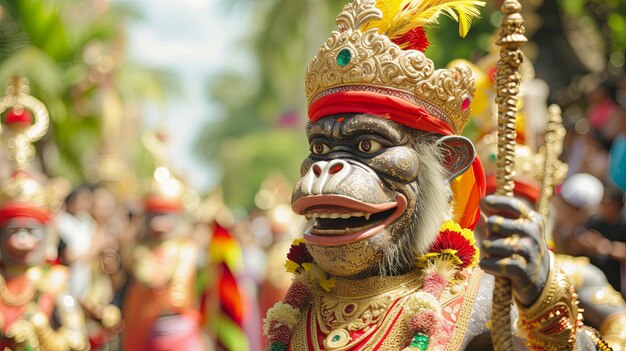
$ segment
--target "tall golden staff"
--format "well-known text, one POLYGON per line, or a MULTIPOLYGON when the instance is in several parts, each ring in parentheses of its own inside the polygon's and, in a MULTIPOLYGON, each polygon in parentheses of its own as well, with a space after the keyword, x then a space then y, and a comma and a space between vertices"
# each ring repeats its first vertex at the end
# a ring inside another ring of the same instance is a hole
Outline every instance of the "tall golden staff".
MULTIPOLYGON (((523 61, 523 55, 520 49, 521 45, 526 42, 524 22, 520 13, 522 5, 516 0, 505 0, 501 8, 503 16, 499 29, 499 38, 496 43, 501 48, 499 60, 496 67, 496 101, 498 108, 498 126, 497 130, 498 138, 497 171, 496 170, 497 184, 496 195, 513 196, 514 183, 513 179, 516 131, 515 131, 518 96, 521 78, 520 67, 523 61)), ((509 279, 496 277, 493 296, 492 323, 492 334, 494 345, 496 351, 508 351, 513 349, 510 313, 510 308, 512 295, 511 284, 509 279)))

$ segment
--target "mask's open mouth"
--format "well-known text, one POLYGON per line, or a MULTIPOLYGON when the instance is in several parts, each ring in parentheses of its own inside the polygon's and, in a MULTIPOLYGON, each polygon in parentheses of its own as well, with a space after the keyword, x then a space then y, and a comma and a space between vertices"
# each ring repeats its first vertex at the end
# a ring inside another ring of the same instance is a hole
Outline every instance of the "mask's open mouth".
POLYGON ((315 223, 311 231, 314 235, 341 235, 348 234, 367 229, 377 224, 390 217, 397 209, 397 206, 388 210, 376 213, 365 212, 361 211, 349 212, 342 212, 350 209, 314 208, 308 209, 304 216, 308 219, 315 219, 315 223))
POLYGON ((401 194, 397 194, 395 202, 389 202, 378 204, 370 204, 346 196, 334 195, 316 195, 303 197, 295 201, 291 206, 296 213, 303 215, 308 219, 314 221, 312 226, 306 231, 304 238, 308 243, 329 246, 346 244, 358 241, 372 236, 379 232, 403 214, 407 206, 407 199, 401 194))

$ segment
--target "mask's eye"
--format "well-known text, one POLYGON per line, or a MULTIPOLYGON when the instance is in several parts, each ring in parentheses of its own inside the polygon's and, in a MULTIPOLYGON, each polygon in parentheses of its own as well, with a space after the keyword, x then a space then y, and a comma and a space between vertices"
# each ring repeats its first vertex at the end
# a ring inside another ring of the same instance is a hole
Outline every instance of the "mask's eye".
POLYGON ((378 151, 382 149, 383 146, 378 142, 373 140, 368 139, 362 140, 361 140, 358 145, 359 152, 360 151, 364 153, 373 153, 378 151))
POLYGON ((322 155, 326 154, 330 152, 330 148, 327 144, 319 142, 318 142, 311 144, 311 152, 314 154, 318 155, 322 155))

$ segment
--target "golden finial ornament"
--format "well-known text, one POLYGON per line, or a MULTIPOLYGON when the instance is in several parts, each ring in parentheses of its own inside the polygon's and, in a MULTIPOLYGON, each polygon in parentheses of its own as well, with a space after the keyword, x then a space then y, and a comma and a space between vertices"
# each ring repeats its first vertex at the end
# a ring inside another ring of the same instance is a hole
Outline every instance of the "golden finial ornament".
MULTIPOLYGON (((21 170, 26 169, 35 156, 35 150, 33 143, 39 140, 46 134, 49 124, 49 114, 44 104, 39 100, 32 96, 28 95, 29 91, 29 84, 27 78, 18 77, 14 77, 6 89, 6 94, 0 101, 0 115, 6 111, 11 110, 20 115, 26 111, 32 112, 34 119, 31 124, 23 128, 16 128, 8 140, 8 151, 9 159, 15 163, 15 170, 21 170)), ((0 132, 3 132, 2 127, 0 127, 0 132)))
POLYGON ((36 154, 36 150, 33 144, 45 135, 49 126, 49 114, 44 104, 39 100, 29 94, 29 86, 27 78, 15 77, 9 83, 6 89, 6 95, 0 99, 0 115, 4 115, 3 123, 5 128, 0 123, 0 132, 7 135, 7 150, 9 160, 13 163, 13 175, 0 186, 0 202, 5 203, 14 201, 28 203, 41 208, 48 208, 50 199, 49 190, 32 177, 26 172, 36 154))
MULTIPOLYGON (((520 13, 522 6, 517 0, 505 0, 501 8, 503 16, 499 29, 499 37, 496 43, 500 48, 500 57, 496 67, 496 101, 498 108, 498 140, 497 171, 496 175, 497 185, 496 195, 513 196, 514 182, 516 123, 517 105, 521 79, 520 67, 523 61, 523 54, 520 48, 527 40, 524 34, 524 21, 520 13)), ((507 351, 513 349, 510 310, 512 294, 511 281, 505 278, 496 277, 493 297, 492 320, 492 334, 495 351, 507 351)))

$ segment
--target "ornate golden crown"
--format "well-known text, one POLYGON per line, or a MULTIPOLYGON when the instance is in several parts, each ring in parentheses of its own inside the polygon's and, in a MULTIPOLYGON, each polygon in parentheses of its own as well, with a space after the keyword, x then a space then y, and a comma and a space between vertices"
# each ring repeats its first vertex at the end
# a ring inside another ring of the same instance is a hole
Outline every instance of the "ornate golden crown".
POLYGON ((470 103, 475 91, 471 70, 466 67, 457 67, 435 70, 433 62, 418 50, 406 50, 394 42, 391 37, 406 34, 409 28, 436 22, 436 17, 440 11, 459 21, 461 36, 467 32, 471 18, 479 15, 476 6, 482 6, 483 2, 475 1, 456 2, 452 1, 379 1, 379 8, 376 0, 355 0, 345 6, 336 19, 339 31, 333 31, 329 39, 322 46, 307 68, 306 77, 306 95, 309 106, 322 96, 344 91, 371 91, 399 98, 420 107, 433 117, 440 119, 452 128, 455 133, 460 133, 470 117, 470 103), (390 7, 397 7, 397 11, 384 15, 380 8, 388 12, 390 7), (406 18, 398 22, 397 18, 406 12, 406 18), (416 23, 404 25, 412 20, 416 23))
POLYGON ((17 206, 21 208, 28 207, 48 212, 52 196, 50 189, 31 176, 27 170, 36 153, 33 144, 46 134, 49 124, 49 117, 47 109, 42 102, 29 95, 28 79, 15 77, 6 88, 6 94, 0 101, 0 115, 4 115, 3 122, 8 128, 4 131, 0 126, 0 131, 7 135, 8 157, 13 164, 14 171, 11 177, 3 182, 0 188, 0 210, 6 212, 8 208, 17 206))
POLYGON ((167 160, 167 152, 166 133, 160 130, 143 133, 142 141, 147 150, 153 155, 156 165, 150 184, 145 196, 145 205, 147 209, 168 211, 173 210, 194 210, 199 204, 199 199, 196 193, 187 189, 181 180, 177 178, 170 169, 167 160))

